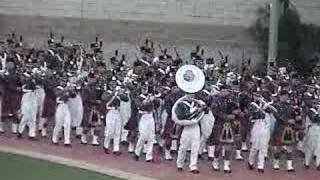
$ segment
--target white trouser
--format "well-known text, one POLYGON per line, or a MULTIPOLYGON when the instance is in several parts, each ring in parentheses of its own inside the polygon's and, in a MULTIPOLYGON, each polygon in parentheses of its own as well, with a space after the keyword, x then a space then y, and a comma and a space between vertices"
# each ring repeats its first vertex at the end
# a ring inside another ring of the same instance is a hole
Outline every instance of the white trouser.
POLYGON ((107 150, 109 148, 110 142, 113 138, 113 151, 115 152, 119 151, 120 148, 119 148, 121 133, 122 127, 121 118, 119 110, 109 110, 106 115, 106 122, 105 133, 104 146, 107 150))
POLYGON ((70 98, 68 101, 69 110, 71 115, 71 126, 77 128, 77 132, 76 133, 77 135, 81 135, 80 129, 79 131, 83 118, 83 105, 81 96, 78 93, 75 98, 70 98))
POLYGON ((37 99, 37 113, 38 117, 42 117, 41 116, 43 112, 44 106, 45 94, 45 90, 42 88, 38 88, 34 91, 37 99))
POLYGON ((264 169, 265 156, 266 157, 267 156, 269 143, 270 139, 270 121, 267 120, 269 119, 263 119, 261 120, 256 120, 251 131, 251 137, 250 142, 251 140, 251 146, 249 156, 249 160, 248 160, 251 165, 254 165, 256 157, 258 153, 258 159, 257 166, 258 164, 258 169, 264 169))
POLYGON ((4 124, 2 120, 2 97, 0 97, 0 132, 4 132, 4 124))
MULTIPOLYGON (((120 112, 122 124, 122 127, 124 127, 127 123, 131 115, 131 101, 126 102, 122 101, 120 103, 120 112)), ((123 128, 122 129, 121 141, 127 141, 128 131, 123 128)))
POLYGON ((47 121, 47 119, 42 117, 43 113, 45 97, 45 90, 43 88, 39 88, 35 90, 35 92, 37 99, 37 117, 39 118, 38 125, 38 129, 41 130, 45 131, 45 125, 47 121))
POLYGON ((201 137, 199 150, 199 154, 202 154, 206 146, 206 143, 208 139, 212 132, 212 129, 214 125, 215 119, 211 111, 210 109, 207 115, 206 113, 200 121, 201 129, 201 137))
POLYGON ((177 166, 179 168, 183 168, 185 161, 186 154, 188 149, 191 149, 190 162, 189 166, 190 170, 197 170, 198 153, 200 145, 200 128, 198 124, 194 124, 196 125, 184 126, 181 136, 180 141, 179 151, 178 149, 177 166))
POLYGON ((29 137, 35 137, 36 135, 36 124, 37 106, 36 97, 34 92, 28 92, 23 95, 21 102, 21 110, 22 116, 18 129, 18 131, 21 135, 27 125, 29 128, 29 137))
POLYGON ((145 146, 146 150, 146 160, 152 160, 153 156, 152 157, 153 150, 153 146, 155 135, 155 126, 154 119, 152 113, 148 113, 150 114, 143 114, 140 119, 139 124, 139 137, 136 146, 135 150, 135 154, 139 157, 144 146, 145 142, 147 142, 147 145, 145 146))
POLYGON ((309 166, 313 156, 316 156, 316 166, 319 166, 320 164, 320 133, 319 135, 320 130, 320 126, 318 125, 310 125, 308 129, 305 138, 304 146, 305 158, 305 164, 309 166))
POLYGON ((70 144, 70 140, 71 122, 71 116, 69 110, 68 105, 64 103, 60 104, 59 103, 56 110, 55 119, 55 126, 53 130, 53 134, 52 141, 55 143, 57 143, 59 138, 60 131, 61 131, 63 127, 64 131, 64 143, 66 144, 70 144))

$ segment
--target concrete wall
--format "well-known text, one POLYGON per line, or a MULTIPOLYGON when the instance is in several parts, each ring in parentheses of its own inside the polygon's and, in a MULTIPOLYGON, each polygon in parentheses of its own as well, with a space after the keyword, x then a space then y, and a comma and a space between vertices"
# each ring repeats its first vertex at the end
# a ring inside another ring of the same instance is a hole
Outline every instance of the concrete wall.
MULTIPOLYGON (((59 17, 66 17, 104 19, 140 20, 159 22, 208 24, 221 25, 234 25, 249 26, 255 19, 257 8, 272 0, 0 0, 0 14, 23 15, 59 17)), ((303 21, 315 23, 320 25, 320 0, 292 0, 292 4, 296 5, 303 18, 303 21)))
POLYGON ((140 20, 154 21, 158 22, 187 23, 226 25, 248 25, 254 20, 256 8, 270 0, 0 0, 0 13, 4 14, 45 16, 54 17, 82 17, 86 18, 107 19, 140 20))
MULTIPOLYGON (((0 0, 0 36, 13 30, 29 39, 34 45, 39 46, 44 43, 51 28, 58 35, 63 35, 70 41, 91 42, 97 34, 104 39, 106 56, 112 53, 114 49, 120 49, 132 56, 136 49, 137 44, 147 37, 150 37, 159 43, 165 44, 170 47, 174 46, 178 46, 183 56, 187 58, 191 48, 198 44, 204 45, 208 54, 216 56, 218 50, 222 50, 231 57, 235 63, 239 63, 242 57, 251 57, 256 62, 261 60, 255 44, 247 33, 246 28, 256 19, 256 10, 272 0, 0 0)), ((320 0, 294 0, 292 4, 296 5, 304 21, 319 24, 320 26, 320 0)))

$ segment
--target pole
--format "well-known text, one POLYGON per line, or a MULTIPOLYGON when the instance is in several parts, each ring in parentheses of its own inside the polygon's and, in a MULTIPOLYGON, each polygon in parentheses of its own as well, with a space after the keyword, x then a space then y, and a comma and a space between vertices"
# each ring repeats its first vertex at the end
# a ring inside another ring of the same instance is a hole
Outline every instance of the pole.
POLYGON ((277 57, 278 45, 278 29, 279 25, 280 9, 280 4, 279 0, 272 0, 272 2, 270 5, 270 18, 269 35, 268 54, 268 65, 267 70, 268 74, 269 74, 271 70, 271 66, 270 65, 275 63, 277 57))

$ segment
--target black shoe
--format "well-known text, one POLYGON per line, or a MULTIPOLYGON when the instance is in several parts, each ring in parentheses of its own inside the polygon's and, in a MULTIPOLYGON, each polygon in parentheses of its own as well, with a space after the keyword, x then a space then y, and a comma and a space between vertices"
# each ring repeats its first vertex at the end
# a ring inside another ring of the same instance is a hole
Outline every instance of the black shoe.
POLYGON ((253 170, 254 169, 254 165, 251 165, 248 161, 248 168, 249 170, 253 170))
POLYGON ((208 157, 208 161, 211 162, 215 159, 212 157, 208 157))
POLYGON ((179 172, 182 172, 183 170, 183 168, 177 168, 178 173, 179 172))
POLYGON ((113 152, 114 155, 119 156, 122 154, 120 151, 115 151, 117 152, 113 152))
POLYGON ((305 169, 310 169, 310 166, 305 164, 304 165, 305 169))
POLYGON ((17 136, 18 139, 22 139, 22 134, 20 133, 18 133, 17 136))
POLYGON ((120 144, 124 146, 128 146, 130 144, 126 141, 122 141, 120 144))
POLYGON ((202 155, 199 154, 198 157, 199 160, 202 160, 203 159, 202 155))
POLYGON ((198 170, 194 170, 190 171, 192 174, 199 174, 201 172, 198 170))
POLYGON ((6 132, 4 131, 0 131, 0 134, 4 134, 6 132))
POLYGON ((264 173, 264 169, 258 169, 259 174, 260 173, 264 173))
POLYGON ((289 169, 291 170, 286 170, 289 172, 295 172, 295 169, 289 169))
POLYGON ((72 144, 64 144, 64 147, 69 148, 73 147, 70 145, 72 144))
POLYGON ((232 170, 224 170, 224 173, 227 174, 231 174, 232 170))
POLYGON ((167 161, 173 161, 172 157, 171 159, 164 159, 167 161))
POLYGON ((81 135, 76 135, 76 139, 81 139, 81 135))
POLYGON ((147 161, 145 162, 152 163, 155 161, 153 159, 149 160, 145 160, 147 161))
POLYGON ((135 155, 134 158, 136 161, 139 161, 139 156, 135 155))
POLYGON ((29 140, 34 141, 38 141, 38 139, 34 137, 28 137, 29 140))
POLYGON ((104 153, 106 154, 110 154, 109 149, 105 148, 104 149, 104 153))

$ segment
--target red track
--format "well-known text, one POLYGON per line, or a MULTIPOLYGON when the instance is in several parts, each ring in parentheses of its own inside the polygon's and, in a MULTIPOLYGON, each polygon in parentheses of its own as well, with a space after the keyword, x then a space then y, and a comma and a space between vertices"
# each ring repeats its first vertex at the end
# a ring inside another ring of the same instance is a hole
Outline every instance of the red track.
MULTIPOLYGON (((296 159, 296 172, 290 174, 285 171, 275 171, 271 170, 269 162, 265 174, 260 174, 255 171, 250 171, 247 169, 246 162, 232 162, 232 174, 226 175, 222 172, 215 172, 210 170, 204 160, 200 165, 200 175, 194 175, 186 171, 184 172, 177 172, 175 166, 175 162, 169 162, 163 161, 155 163, 148 163, 142 160, 137 163, 128 153, 124 153, 120 156, 115 156, 112 154, 108 155, 104 154, 102 147, 93 147, 89 145, 84 146, 79 143, 79 140, 74 140, 72 148, 65 148, 62 144, 58 146, 51 145, 49 139, 40 139, 40 141, 31 141, 25 138, 23 139, 17 139, 16 136, 7 133, 0 136, 0 141, 1 145, 14 148, 29 150, 52 155, 57 155, 62 157, 75 159, 78 160, 84 160, 88 162, 107 167, 141 175, 155 178, 163 180, 179 180, 177 179, 186 180, 188 179, 193 180, 217 180, 228 179, 251 180, 316 180, 320 179, 320 172, 313 169, 309 170, 305 170, 302 166, 303 162, 301 158, 296 159)), ((124 148, 122 152, 125 152, 124 148)))

